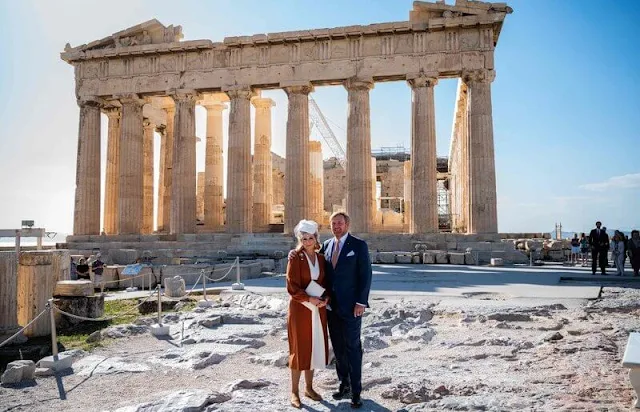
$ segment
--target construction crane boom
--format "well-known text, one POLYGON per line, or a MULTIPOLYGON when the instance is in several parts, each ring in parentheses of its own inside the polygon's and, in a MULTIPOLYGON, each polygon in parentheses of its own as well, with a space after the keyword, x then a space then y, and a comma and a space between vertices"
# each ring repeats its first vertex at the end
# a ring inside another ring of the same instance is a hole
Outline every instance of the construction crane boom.
POLYGON ((309 116, 311 125, 316 127, 320 133, 341 166, 346 170, 346 157, 345 152, 330 127, 327 121, 314 99, 309 98, 309 116))

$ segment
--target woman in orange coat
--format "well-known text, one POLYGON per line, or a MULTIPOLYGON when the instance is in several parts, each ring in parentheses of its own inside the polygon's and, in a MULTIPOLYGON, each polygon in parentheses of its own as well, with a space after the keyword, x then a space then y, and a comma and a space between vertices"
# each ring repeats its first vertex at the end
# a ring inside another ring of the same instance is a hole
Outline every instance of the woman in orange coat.
POLYGON ((291 405, 297 408, 301 408, 301 403, 299 395, 299 384, 301 372, 304 371, 306 388, 304 395, 312 400, 319 401, 323 399, 313 388, 313 371, 317 368, 323 368, 327 365, 328 355, 327 323, 326 310, 327 299, 323 297, 325 286, 324 257, 316 252, 321 248, 318 239, 318 226, 314 221, 302 220, 293 231, 298 239, 295 257, 288 262, 286 282, 288 292, 291 296, 288 317, 289 366, 291 370, 291 405))

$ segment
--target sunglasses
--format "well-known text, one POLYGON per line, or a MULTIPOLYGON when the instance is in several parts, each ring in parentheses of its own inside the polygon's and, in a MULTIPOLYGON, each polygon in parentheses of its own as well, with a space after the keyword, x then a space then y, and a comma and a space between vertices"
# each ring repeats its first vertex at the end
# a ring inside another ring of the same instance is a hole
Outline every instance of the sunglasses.
POLYGON ((315 238, 313 237, 304 237, 303 236, 302 241, 306 241, 313 240, 315 241, 315 238))

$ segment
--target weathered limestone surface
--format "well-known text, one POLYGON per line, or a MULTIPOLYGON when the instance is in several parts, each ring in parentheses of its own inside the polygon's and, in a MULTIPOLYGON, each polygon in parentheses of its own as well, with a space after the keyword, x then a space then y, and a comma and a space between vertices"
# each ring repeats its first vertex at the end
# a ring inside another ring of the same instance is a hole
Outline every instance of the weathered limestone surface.
POLYGON ((104 230, 106 234, 117 234, 118 188, 118 181, 119 173, 118 169, 119 159, 119 153, 120 129, 121 109, 118 107, 110 107, 104 111, 108 117, 108 137, 105 192, 104 211, 104 230))
POLYGON ((141 232, 143 213, 143 124, 142 107, 145 102, 136 95, 128 95, 121 98, 122 108, 121 133, 119 151, 118 206, 118 230, 120 234, 137 234, 141 232))
POLYGON ((297 223, 302 219, 308 219, 310 210, 309 200, 311 191, 310 182, 309 131, 309 106, 308 95, 314 89, 309 85, 295 85, 284 89, 288 96, 289 104, 286 138, 286 163, 285 186, 285 222, 284 229, 285 233, 292 233, 297 223))
POLYGON ((204 215, 205 203, 204 199, 205 185, 205 172, 197 172, 196 195, 196 219, 202 222, 204 221, 204 215))
POLYGON ((434 89, 437 81, 437 73, 431 77, 421 75, 409 80, 412 90, 412 128, 411 149, 412 167, 411 178, 412 186, 411 190, 412 198, 410 204, 412 217, 410 227, 410 233, 433 233, 438 231, 437 188, 436 174, 437 168, 435 122, 435 112, 434 89))
POLYGON ((226 221, 226 233, 248 233, 252 231, 252 186, 251 147, 250 100, 253 95, 252 90, 248 89, 236 89, 227 91, 230 101, 228 159, 226 221))
POLYGON ((226 109, 226 105, 218 101, 207 101, 201 103, 205 108, 207 112, 207 123, 205 167, 204 210, 204 223, 206 229, 216 231, 222 230, 224 223, 223 208, 224 204, 223 189, 223 124, 222 113, 226 109))
POLYGON ((175 105, 172 182, 170 234, 195 233, 196 219, 196 156, 195 115, 195 103, 198 95, 192 91, 176 91, 173 96, 175 105))
POLYGON ((253 232, 267 232, 271 220, 271 212, 273 201, 271 146, 271 108, 276 105, 273 100, 268 98, 255 98, 251 100, 255 108, 255 129, 253 165, 253 232))
POLYGON ((356 233, 366 233, 370 231, 372 222, 372 209, 371 156, 370 113, 369 91, 373 88, 373 82, 354 79, 350 79, 345 84, 348 94, 347 145, 346 153, 347 157, 347 212, 351 218, 350 230, 356 233))
POLYGON ((53 250, 49 252, 53 255, 52 256, 53 274, 55 282, 65 280, 70 280, 70 254, 69 250, 60 249, 62 250, 53 250))
POLYGON ((158 212, 157 227, 158 232, 169 232, 171 209, 172 176, 174 141, 174 128, 175 106, 172 100, 163 107, 167 114, 167 125, 162 134, 159 170, 158 212))
POLYGON ((79 99, 80 113, 78 147, 76 174, 76 183, 74 217, 74 234, 84 234, 88 235, 100 233, 100 195, 101 191, 100 144, 101 133, 100 126, 100 108, 101 102, 95 99, 79 99))
POLYGON ((412 207, 411 203, 412 195, 412 165, 411 160, 404 161, 404 221, 405 227, 410 228, 411 226, 411 213, 412 207))
POLYGON ((309 216, 320 225, 322 225, 324 221, 324 211, 323 168, 322 145, 320 141, 309 141, 310 165, 310 212, 309 216))
MULTIPOLYGON (((20 252, 17 280, 18 322, 21 325, 26 325, 45 309, 48 300, 52 297, 56 282, 53 270, 53 256, 50 252, 36 251, 20 252)), ((49 316, 44 315, 35 322, 24 331, 25 336, 32 337, 45 336, 50 334, 51 330, 50 320, 49 316)))

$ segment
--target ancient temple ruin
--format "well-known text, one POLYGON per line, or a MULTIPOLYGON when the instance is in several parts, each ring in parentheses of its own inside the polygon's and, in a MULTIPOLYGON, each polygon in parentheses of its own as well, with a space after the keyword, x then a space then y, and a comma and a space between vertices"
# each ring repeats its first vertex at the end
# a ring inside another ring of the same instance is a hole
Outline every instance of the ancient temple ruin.
POLYGON ((182 28, 151 20, 96 41, 75 47, 66 46, 61 59, 74 66, 77 101, 80 108, 74 223, 74 236, 167 234, 178 235, 212 232, 235 234, 266 232, 273 220, 280 182, 285 181, 282 195, 284 232, 288 234, 301 218, 322 219, 323 212, 331 211, 323 181, 322 151, 318 156, 318 144, 309 140, 309 95, 317 86, 342 85, 348 90, 348 120, 344 188, 346 195, 344 207, 352 219, 351 230, 356 233, 375 233, 380 226, 378 215, 382 199, 376 199, 376 163, 372 163, 369 92, 377 82, 405 81, 412 91, 411 157, 403 166, 402 230, 412 234, 438 233, 439 227, 434 91, 440 78, 459 78, 451 146, 445 185, 451 207, 451 231, 469 234, 497 234, 497 216, 491 86, 495 76, 494 53, 504 19, 512 11, 506 4, 458 0, 452 5, 415 1, 407 21, 225 38, 221 43, 204 40, 183 41, 182 28), (261 97, 260 90, 283 89, 289 100, 283 179, 277 172, 271 150, 271 99, 261 97), (206 157, 202 194, 202 226, 197 226, 195 106, 201 105, 207 110, 206 157), (108 116, 106 195, 101 200, 101 112, 108 116), (153 132, 161 134, 158 207, 153 209, 153 132), (222 153, 223 113, 229 108, 229 146, 226 154, 222 153), (252 156, 250 106, 255 106, 255 142, 252 156), (227 197, 223 198, 223 155, 227 155, 227 197), (101 228, 101 208, 104 208, 104 224, 101 228))

